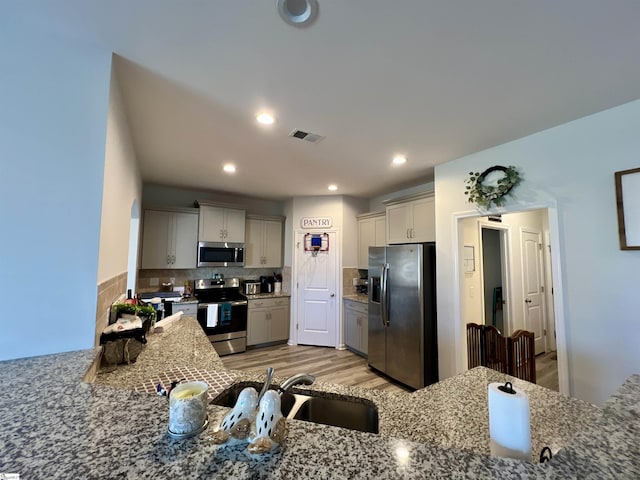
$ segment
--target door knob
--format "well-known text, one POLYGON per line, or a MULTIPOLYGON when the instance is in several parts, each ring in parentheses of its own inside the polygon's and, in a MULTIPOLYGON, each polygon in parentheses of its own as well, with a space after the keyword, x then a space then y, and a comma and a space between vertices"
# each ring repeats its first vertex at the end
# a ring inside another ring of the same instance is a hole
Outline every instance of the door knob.
POLYGON ((330 294, 330 297, 335 297, 335 293, 331 293, 333 294, 330 294))

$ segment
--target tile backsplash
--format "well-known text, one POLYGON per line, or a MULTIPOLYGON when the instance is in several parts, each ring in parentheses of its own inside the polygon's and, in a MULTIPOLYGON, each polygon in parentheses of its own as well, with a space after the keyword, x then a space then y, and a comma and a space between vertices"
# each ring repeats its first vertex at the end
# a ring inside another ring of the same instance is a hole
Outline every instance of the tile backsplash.
POLYGON ((215 274, 219 274, 226 278, 237 277, 241 280, 248 280, 259 279, 260 276, 271 276, 275 273, 283 274, 283 291, 290 292, 290 267, 280 268, 261 269, 253 268, 231 267, 218 268, 208 267, 191 269, 142 269, 138 271, 137 288, 137 292, 153 292, 162 290, 162 283, 172 282, 174 286, 183 286, 185 281, 193 282, 194 280, 206 278, 212 278, 215 274))
POLYGON ((110 309, 113 302, 122 294, 126 293, 127 279, 127 272, 124 272, 103 282, 97 286, 96 328, 94 345, 98 346, 101 333, 108 324, 110 309))

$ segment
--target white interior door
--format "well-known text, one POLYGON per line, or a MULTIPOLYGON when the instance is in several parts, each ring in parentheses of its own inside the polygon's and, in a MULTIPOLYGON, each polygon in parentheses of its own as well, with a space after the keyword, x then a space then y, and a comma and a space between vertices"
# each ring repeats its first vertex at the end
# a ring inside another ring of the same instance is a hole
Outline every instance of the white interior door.
POLYGON ((318 252, 316 257, 310 252, 304 252, 304 233, 296 233, 296 248, 297 314, 297 342, 301 344, 323 346, 335 346, 339 344, 337 338, 339 319, 337 288, 338 284, 337 273, 338 246, 336 232, 328 232, 329 238, 329 249, 325 252, 318 252))
POLYGON ((544 334, 545 322, 545 316, 542 302, 543 290, 542 284, 541 241, 539 233, 525 230, 521 230, 521 235, 523 282, 523 296, 525 304, 525 320, 526 330, 535 332, 535 353, 537 354, 545 352, 545 338, 544 334))

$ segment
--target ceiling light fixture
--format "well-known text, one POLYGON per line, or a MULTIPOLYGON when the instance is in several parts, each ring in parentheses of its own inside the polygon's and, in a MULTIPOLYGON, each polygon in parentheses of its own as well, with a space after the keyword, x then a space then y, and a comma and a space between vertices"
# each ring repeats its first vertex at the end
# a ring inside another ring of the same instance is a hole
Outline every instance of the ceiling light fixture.
POLYGON ((330 184, 328 187, 328 190, 332 191, 336 191, 338 188, 338 186, 334 184, 330 184))
POLYGON ((228 173, 235 173, 236 171, 236 167, 232 164, 226 164, 223 166, 223 170, 228 173))
POLYGON ((308 25, 313 22, 317 15, 318 11, 318 5, 316 0, 277 0, 277 10, 282 19, 289 25, 300 27, 308 25))
POLYGON ((406 163, 408 161, 407 160, 406 156, 402 155, 395 155, 392 162, 395 165, 402 165, 406 163))
POLYGON ((268 113, 261 113, 256 116, 256 120, 260 123, 264 125, 269 125, 274 124, 275 120, 274 116, 268 113))

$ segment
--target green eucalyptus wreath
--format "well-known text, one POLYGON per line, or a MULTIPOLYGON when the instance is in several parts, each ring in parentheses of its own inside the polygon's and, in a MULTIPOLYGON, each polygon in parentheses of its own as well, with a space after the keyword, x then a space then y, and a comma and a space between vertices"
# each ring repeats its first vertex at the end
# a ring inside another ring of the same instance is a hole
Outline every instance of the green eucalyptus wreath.
POLYGON ((514 166, 505 167, 501 166, 494 166, 481 173, 475 172, 469 172, 470 177, 464 181, 467 185, 464 193, 468 196, 468 202, 477 204, 479 206, 488 209, 492 203, 499 207, 505 204, 505 196, 516 186, 520 183, 521 178, 518 172, 514 166), (496 171, 505 173, 502 178, 498 179, 495 185, 485 185, 484 182, 488 175, 496 171))

